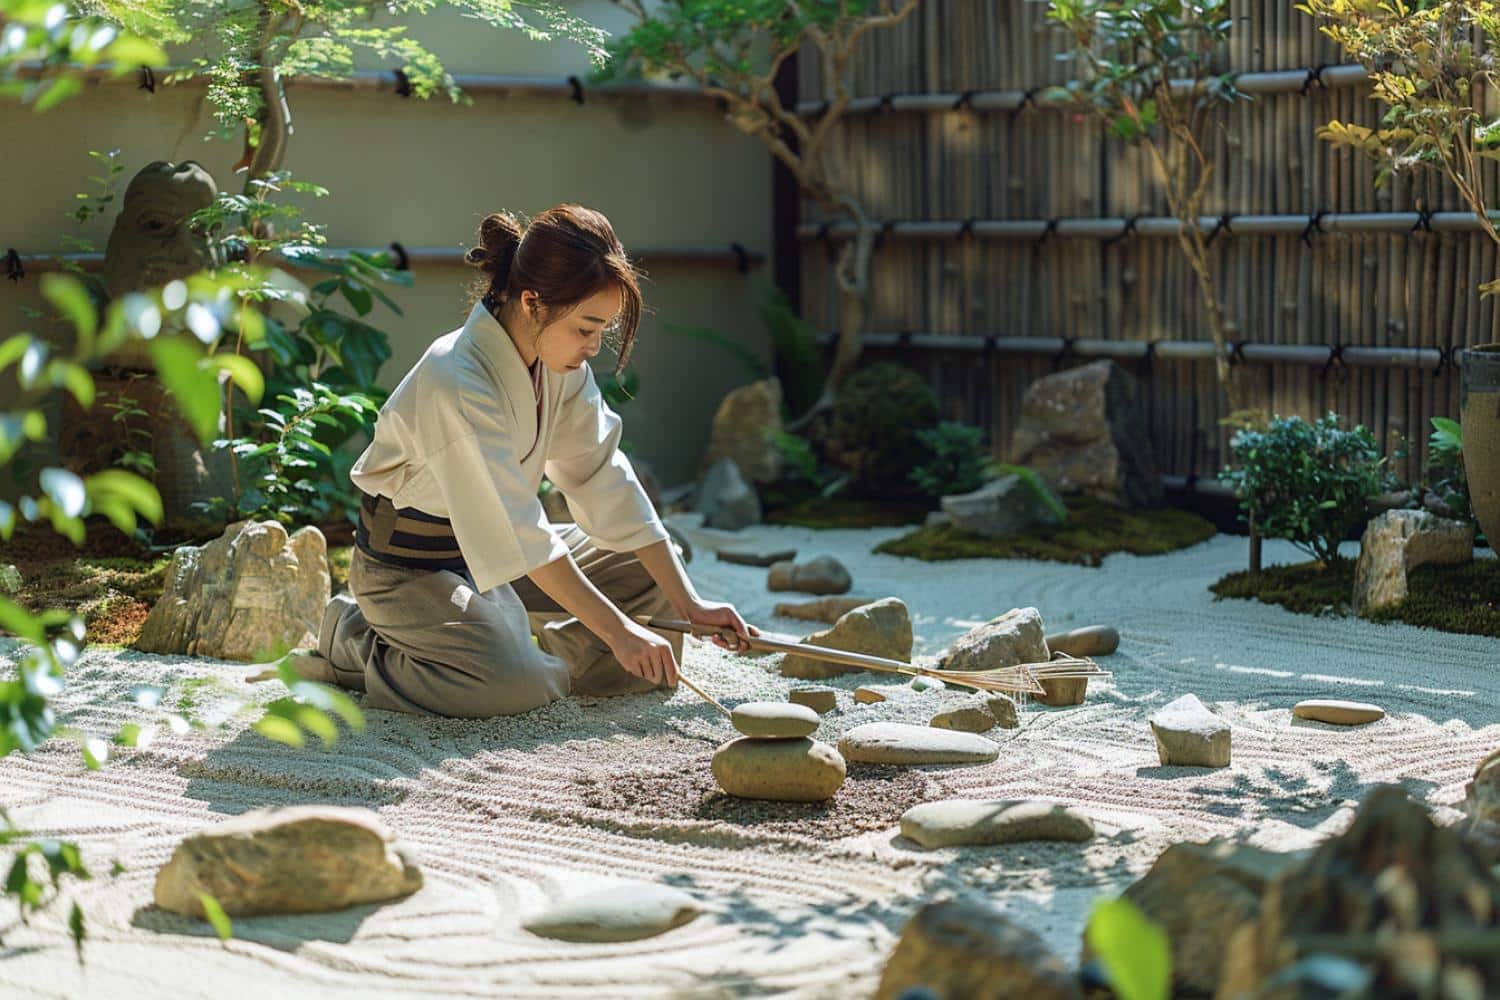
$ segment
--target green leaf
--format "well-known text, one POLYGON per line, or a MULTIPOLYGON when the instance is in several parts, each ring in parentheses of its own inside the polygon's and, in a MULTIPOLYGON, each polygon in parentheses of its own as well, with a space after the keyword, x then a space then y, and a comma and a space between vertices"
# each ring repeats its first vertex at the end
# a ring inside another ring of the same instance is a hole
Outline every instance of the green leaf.
POLYGON ((70 275, 58 272, 48 272, 41 277, 41 289, 43 296, 57 308, 76 328, 82 341, 90 345, 97 331, 97 317, 94 305, 82 283, 70 275))
POLYGON ((363 316, 369 313, 373 304, 372 295, 367 287, 347 278, 340 286, 340 290, 343 296, 356 311, 358 315, 363 316))
POLYGON ((267 714, 253 724, 252 728, 267 738, 294 747, 301 747, 305 745, 305 740, 297 724, 285 718, 271 714, 267 714))
POLYGON ((71 906, 68 921, 69 934, 75 944, 75 953, 79 963, 83 962, 83 943, 87 935, 83 911, 75 900, 71 906))
POLYGON ((264 376, 256 365, 248 358, 238 354, 218 353, 207 359, 214 369, 228 372, 231 379, 241 390, 252 405, 258 404, 264 392, 264 376))
POLYGON ((115 66, 115 75, 129 72, 142 66, 166 66, 169 61, 164 51, 153 43, 142 38, 124 34, 104 49, 103 55, 115 66))
POLYGON ((1088 942, 1106 972, 1111 986, 1120 1000, 1162 1000, 1170 996, 1171 974, 1171 950, 1165 932, 1160 926, 1151 921, 1126 897, 1095 903, 1085 932, 1088 942))
POLYGON ((82 92, 83 88, 83 83, 78 77, 69 75, 55 78, 45 85, 34 105, 35 112, 39 114, 47 111, 57 104, 82 92))
POLYGON ((163 503, 160 494, 154 485, 134 473, 119 469, 107 469, 89 476, 84 482, 85 488, 96 505, 102 500, 107 507, 114 501, 122 502, 155 525, 160 525, 164 515, 163 503))
POLYGON ((203 909, 206 920, 210 923, 221 940, 231 939, 233 932, 232 922, 215 897, 201 890, 198 894, 198 899, 203 909))
POLYGON ((79 364, 68 361, 60 361, 54 363, 62 382, 84 410, 91 408, 95 398, 95 386, 91 374, 79 364))
POLYGON ((203 349, 188 338, 159 336, 151 342, 150 351, 164 386, 171 393, 199 441, 206 445, 216 436, 220 401, 219 385, 215 373, 204 365, 203 349))
POLYGON ((12 336, 0 343, 0 373, 20 360, 32 343, 33 338, 30 334, 20 333, 12 336))

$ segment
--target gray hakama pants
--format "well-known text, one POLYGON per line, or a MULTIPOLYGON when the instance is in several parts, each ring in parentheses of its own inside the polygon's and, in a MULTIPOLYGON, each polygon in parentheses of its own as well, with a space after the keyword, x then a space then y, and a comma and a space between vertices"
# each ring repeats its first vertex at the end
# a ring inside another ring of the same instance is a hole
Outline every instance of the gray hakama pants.
MULTIPOLYGON (((336 595, 325 610, 317 651, 331 663, 339 686, 366 694, 363 707, 453 717, 483 717, 523 713, 568 695, 617 695, 650 691, 658 686, 627 672, 602 641, 525 577, 477 594, 467 578, 451 571, 407 569, 378 562, 356 547, 352 556, 348 595, 336 595)), ((635 554, 599 550, 577 524, 554 525, 583 574, 625 614, 675 617, 668 601, 635 554)), ((681 663, 683 633, 660 631, 681 663)))

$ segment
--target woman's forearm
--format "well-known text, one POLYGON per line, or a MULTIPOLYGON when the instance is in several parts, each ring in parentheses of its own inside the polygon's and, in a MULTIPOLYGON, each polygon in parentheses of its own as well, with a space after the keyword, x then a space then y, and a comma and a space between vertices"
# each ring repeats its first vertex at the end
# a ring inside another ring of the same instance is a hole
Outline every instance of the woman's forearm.
POLYGON ((534 569, 527 575, 532 582, 556 603, 579 620, 588 630, 609 643, 624 631, 624 614, 604 596, 582 572, 569 554, 534 569))
POLYGON ((686 608, 700 599, 677 557, 671 540, 663 540, 635 550, 636 555, 678 614, 686 617, 686 608))

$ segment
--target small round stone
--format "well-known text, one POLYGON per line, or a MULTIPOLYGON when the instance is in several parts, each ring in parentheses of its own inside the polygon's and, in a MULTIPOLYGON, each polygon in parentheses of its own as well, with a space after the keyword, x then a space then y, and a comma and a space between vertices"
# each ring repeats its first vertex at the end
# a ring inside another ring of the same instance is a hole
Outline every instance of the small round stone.
POLYGON ((846 765, 838 751, 828 744, 805 738, 774 740, 743 737, 724 744, 714 753, 711 766, 715 780, 726 793, 739 798, 812 802, 823 801, 833 796, 843 783, 846 775, 846 765))
POLYGON ((791 703, 807 707, 820 714, 833 710, 836 706, 836 693, 832 688, 815 687, 795 689, 789 693, 788 699, 791 703))
POLYGON ((1340 725, 1358 725, 1377 721, 1385 716, 1384 709, 1372 704, 1330 699, 1313 699, 1300 702, 1293 707, 1294 716, 1305 719, 1340 725))
POLYGON ((807 736, 816 731, 820 721, 817 713, 806 705, 778 702, 747 702, 732 709, 731 722, 736 729, 748 737, 766 739, 793 739, 807 736))
POLYGON ((938 728, 975 733, 982 733, 994 728, 998 721, 991 711, 985 706, 968 705, 937 713, 930 720, 930 726, 938 728))

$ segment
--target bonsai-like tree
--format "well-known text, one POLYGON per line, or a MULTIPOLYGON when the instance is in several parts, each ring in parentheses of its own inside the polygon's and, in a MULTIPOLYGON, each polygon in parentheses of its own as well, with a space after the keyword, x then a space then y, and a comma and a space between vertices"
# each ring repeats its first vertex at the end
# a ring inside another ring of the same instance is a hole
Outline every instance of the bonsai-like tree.
POLYGON ((1232 411, 1241 409, 1239 395, 1232 376, 1224 313, 1212 267, 1210 237, 1199 224, 1214 168, 1206 148, 1216 109, 1244 95, 1235 88, 1231 75, 1214 72, 1231 24, 1227 0, 1050 0, 1048 17, 1074 35, 1076 59, 1087 69, 1086 78, 1064 87, 1048 89, 1047 97, 1073 100, 1104 125, 1110 135, 1145 148, 1171 210, 1180 222, 1177 240, 1196 277, 1216 351, 1215 372, 1232 411))
POLYGON ((855 226, 855 237, 841 248, 835 269, 840 292, 839 335, 835 356, 817 402, 790 426, 797 428, 831 406, 836 390, 857 364, 868 304, 870 263, 876 230, 857 196, 837 142, 837 126, 850 101, 850 71, 857 44, 870 32, 898 24, 914 10, 920 0, 674 0, 648 12, 642 0, 619 0, 638 20, 633 28, 608 46, 612 61, 594 77, 597 82, 628 75, 662 74, 694 79, 703 92, 721 100, 727 120, 739 130, 762 141, 791 172, 804 193, 829 212, 846 216, 855 226), (782 102, 774 84, 784 63, 807 45, 812 46, 820 63, 825 106, 815 121, 807 122, 782 102))
MULTIPOLYGON (((1320 20, 1320 31, 1338 43, 1350 57, 1364 65, 1370 77, 1373 97, 1387 106, 1378 129, 1333 119, 1318 132, 1320 137, 1363 153, 1379 165, 1375 183, 1378 188, 1397 173, 1422 169, 1437 170, 1454 185, 1491 240, 1500 246, 1495 217, 1489 211, 1480 169, 1483 159, 1500 159, 1500 118, 1482 108, 1483 94, 1498 84, 1494 53, 1500 46, 1500 13, 1492 3, 1468 0, 1409 6, 1401 0, 1378 4, 1348 0, 1308 0, 1296 8, 1320 20)), ((1500 292, 1500 278, 1493 278, 1478 286, 1482 296, 1500 292)))
MULTIPOLYGON (((472 103, 437 58, 416 40, 406 36, 406 25, 375 28, 367 25, 381 9, 395 15, 428 14, 443 2, 492 27, 520 30, 538 41, 560 36, 583 44, 596 64, 605 60, 604 33, 549 0, 156 0, 85 0, 84 10, 106 17, 132 34, 166 46, 206 38, 217 47, 206 57, 199 57, 164 80, 169 83, 206 75, 219 138, 227 138, 242 126, 245 131, 245 154, 235 168, 247 170, 245 195, 254 195, 253 183, 280 168, 292 131, 291 117, 281 80, 301 73, 341 79, 351 72, 356 49, 401 59, 404 80, 411 96, 427 100, 441 89, 454 103, 472 103)), ((256 222, 257 236, 265 234, 266 222, 256 222)))

